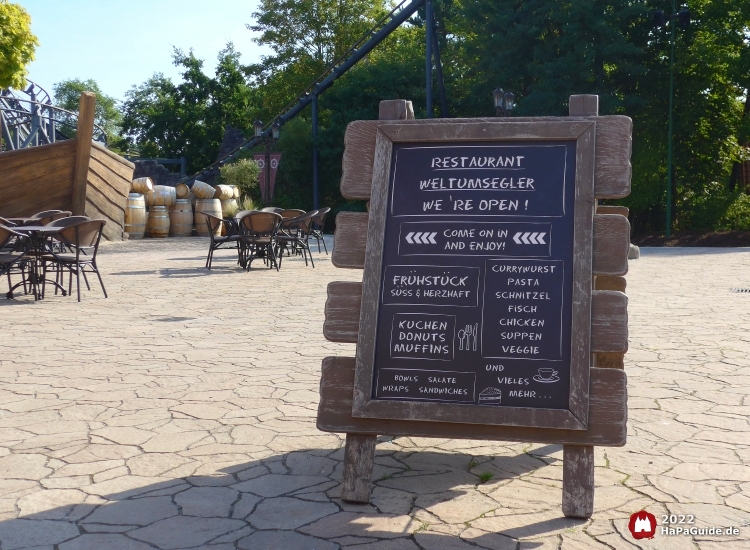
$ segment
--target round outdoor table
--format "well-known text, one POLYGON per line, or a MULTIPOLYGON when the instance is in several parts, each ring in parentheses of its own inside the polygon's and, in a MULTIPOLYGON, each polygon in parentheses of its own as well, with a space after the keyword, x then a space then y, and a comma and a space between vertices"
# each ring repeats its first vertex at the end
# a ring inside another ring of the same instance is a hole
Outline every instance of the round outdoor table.
MULTIPOLYGON (((45 280, 43 275, 41 258, 42 254, 48 252, 45 247, 49 236, 60 231, 60 227, 26 225, 13 228, 13 230, 19 233, 28 235, 29 239, 27 249, 28 252, 33 252, 30 256, 32 265, 29 281, 31 283, 35 300, 40 300, 44 297, 39 287, 46 282, 51 283, 62 292, 64 297, 67 293, 65 290, 58 282, 47 279, 45 280)), ((22 281, 11 287, 6 295, 10 300, 13 294, 13 290, 25 283, 22 281)))

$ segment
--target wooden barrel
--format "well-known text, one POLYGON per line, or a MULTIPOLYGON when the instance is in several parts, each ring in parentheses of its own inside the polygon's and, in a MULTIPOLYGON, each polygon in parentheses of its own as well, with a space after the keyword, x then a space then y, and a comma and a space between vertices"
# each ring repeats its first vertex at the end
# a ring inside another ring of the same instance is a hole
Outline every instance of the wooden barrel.
POLYGON ((238 204, 235 198, 228 199, 219 201, 221 202, 222 216, 225 218, 230 218, 234 216, 238 210, 238 204))
MULTIPOLYGON (((201 212, 205 212, 222 219, 221 202, 217 199, 198 199, 195 204, 195 226, 199 236, 209 236, 206 218, 201 212)), ((223 224, 220 224, 214 234, 216 236, 220 236, 223 224)))
POLYGON ((156 185, 152 193, 147 194, 146 201, 148 206, 161 206, 170 207, 174 205, 176 200, 176 192, 175 187, 156 185))
POLYGON ((143 194, 137 193, 130 193, 128 197, 125 213, 125 220, 124 231, 129 234, 129 239, 133 240, 142 239, 144 235, 146 227, 146 211, 145 202, 143 194))
POLYGON ((164 238, 168 236, 170 223, 167 207, 160 205, 155 205, 149 210, 148 217, 148 230, 151 238, 164 238))
POLYGON ((181 183, 175 186, 176 193, 176 197, 179 198, 187 198, 190 193, 190 189, 186 184, 182 183, 181 183))
POLYGON ((222 201, 227 200, 234 198, 234 189, 230 186, 221 184, 216 186, 216 193, 213 198, 217 198, 222 201))
POLYGON ((169 231, 170 236, 180 237, 191 236, 193 224, 193 214, 192 205, 189 198, 181 198, 176 200, 175 205, 170 208, 169 215, 170 222, 169 231))
POLYGON ((144 194, 153 190, 153 181, 148 177, 143 177, 134 179, 131 184, 131 192, 136 193, 144 194))
POLYGON ((216 191, 214 187, 202 181, 196 180, 193 184, 192 189, 192 193, 199 199, 213 199, 216 191))

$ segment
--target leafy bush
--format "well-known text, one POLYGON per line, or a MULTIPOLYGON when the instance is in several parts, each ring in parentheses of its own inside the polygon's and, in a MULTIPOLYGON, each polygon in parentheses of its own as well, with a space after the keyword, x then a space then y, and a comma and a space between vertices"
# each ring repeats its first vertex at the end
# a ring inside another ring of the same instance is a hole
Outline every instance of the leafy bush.
POLYGON ((737 196, 720 219, 717 225, 717 230, 739 230, 750 231, 750 195, 742 193, 737 196))
POLYGON ((246 159, 242 159, 234 163, 225 165, 220 168, 221 180, 229 185, 234 185, 238 187, 243 197, 249 197, 252 189, 258 187, 258 177, 260 170, 257 164, 254 160, 246 159))

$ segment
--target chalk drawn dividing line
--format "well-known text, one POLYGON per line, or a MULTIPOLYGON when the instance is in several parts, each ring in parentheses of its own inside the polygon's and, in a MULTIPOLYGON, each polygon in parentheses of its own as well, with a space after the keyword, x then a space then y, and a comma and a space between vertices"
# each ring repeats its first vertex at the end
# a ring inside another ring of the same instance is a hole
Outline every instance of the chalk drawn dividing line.
POLYGON ((437 232, 410 232, 405 237, 406 241, 410 244, 437 244, 437 241, 435 239, 437 232))
POLYGON ((544 241, 544 237, 546 234, 546 232, 537 233, 537 232, 518 232, 514 235, 513 239, 515 243, 520 245, 523 244, 548 244, 544 241))

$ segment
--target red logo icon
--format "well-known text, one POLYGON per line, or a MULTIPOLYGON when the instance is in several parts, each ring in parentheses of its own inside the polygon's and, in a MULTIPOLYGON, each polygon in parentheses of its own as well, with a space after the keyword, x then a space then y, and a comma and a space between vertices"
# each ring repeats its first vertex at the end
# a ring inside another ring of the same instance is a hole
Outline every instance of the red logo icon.
POLYGON ((632 536, 636 539, 653 538, 655 534, 657 525, 656 521, 656 517, 652 514, 642 510, 631 515, 628 525, 628 528, 632 536))

